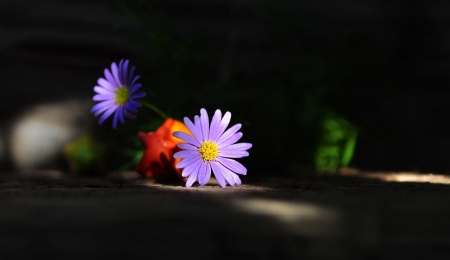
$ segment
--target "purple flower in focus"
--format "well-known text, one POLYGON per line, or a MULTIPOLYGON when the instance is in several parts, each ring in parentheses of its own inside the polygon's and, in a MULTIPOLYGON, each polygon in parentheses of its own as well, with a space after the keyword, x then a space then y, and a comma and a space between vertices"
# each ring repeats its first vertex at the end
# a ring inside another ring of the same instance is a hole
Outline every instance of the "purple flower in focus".
POLYGON ((110 116, 114 113, 112 125, 115 129, 119 120, 123 125, 125 122, 125 117, 130 118, 136 118, 135 112, 136 113, 141 104, 133 99, 145 97, 146 93, 142 91, 138 91, 142 84, 136 82, 140 76, 133 76, 135 68, 134 66, 128 72, 129 60, 121 60, 118 66, 114 61, 111 66, 111 71, 107 69, 104 70, 105 78, 99 78, 97 82, 99 85, 94 87, 94 91, 97 93, 93 98, 94 101, 100 101, 90 110, 96 116, 102 114, 99 120, 99 124, 101 124, 110 116))
POLYGON ((210 125, 208 115, 205 109, 200 110, 201 116, 194 116, 194 123, 185 116, 184 121, 193 136, 183 132, 174 132, 172 135, 187 142, 181 143, 177 146, 183 150, 174 154, 174 158, 182 158, 183 160, 177 164, 176 168, 183 168, 182 177, 188 177, 186 183, 186 187, 191 187, 194 182, 198 181, 201 186, 205 185, 210 178, 212 171, 221 187, 224 188, 227 182, 232 186, 242 184, 238 174, 246 175, 247 170, 241 163, 229 158, 241 158, 249 155, 247 151, 253 145, 249 143, 235 143, 241 138, 243 134, 237 131, 241 128, 241 124, 237 124, 225 131, 230 121, 231 116, 231 112, 226 112, 222 119, 221 110, 216 110, 210 125))

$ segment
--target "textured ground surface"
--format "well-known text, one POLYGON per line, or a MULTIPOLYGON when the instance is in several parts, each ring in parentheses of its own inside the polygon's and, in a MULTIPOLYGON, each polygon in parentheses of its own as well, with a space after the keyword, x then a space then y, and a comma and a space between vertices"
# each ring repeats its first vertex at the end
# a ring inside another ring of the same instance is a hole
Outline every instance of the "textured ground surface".
POLYGON ((150 180, 136 179, 126 180, 114 178, 97 179, 63 178, 57 173, 48 173, 38 178, 4 174, 0 176, 0 259, 132 259, 143 257, 151 259, 326 259, 449 259, 450 255, 450 186, 445 184, 415 183, 393 183, 349 177, 337 177, 243 180, 246 184, 240 187, 221 189, 216 185, 186 189, 180 184, 158 184, 150 180))

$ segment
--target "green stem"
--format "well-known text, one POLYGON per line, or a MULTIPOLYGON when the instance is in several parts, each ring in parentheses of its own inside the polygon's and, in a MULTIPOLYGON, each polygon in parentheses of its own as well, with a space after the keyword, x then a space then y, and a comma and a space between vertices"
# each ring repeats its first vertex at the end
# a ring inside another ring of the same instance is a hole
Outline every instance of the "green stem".
POLYGON ((164 119, 166 119, 169 117, 160 110, 151 104, 143 101, 139 101, 140 103, 148 108, 149 108, 155 112, 159 115, 164 119))

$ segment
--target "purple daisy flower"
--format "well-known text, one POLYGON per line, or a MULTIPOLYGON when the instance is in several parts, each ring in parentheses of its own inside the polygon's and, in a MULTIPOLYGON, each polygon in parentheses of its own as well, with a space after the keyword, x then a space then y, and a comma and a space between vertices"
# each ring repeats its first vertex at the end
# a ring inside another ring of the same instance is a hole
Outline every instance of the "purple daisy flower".
POLYGON ((125 122, 125 117, 130 118, 136 118, 135 112, 136 113, 141 104, 133 99, 145 97, 146 93, 142 91, 138 91, 142 84, 136 82, 140 77, 139 75, 133 76, 135 68, 134 66, 128 72, 129 60, 121 60, 118 66, 114 61, 111 66, 111 71, 106 68, 104 71, 105 78, 99 78, 97 82, 99 85, 94 87, 94 91, 97 93, 93 98, 94 101, 100 101, 90 110, 96 116, 102 114, 99 120, 99 124, 101 124, 110 116, 114 113, 112 125, 115 129, 119 120, 123 125, 125 122))
POLYGON ((176 168, 184 168, 182 172, 182 177, 188 177, 186 183, 186 187, 191 187, 194 182, 198 181, 201 186, 205 185, 210 178, 212 171, 221 187, 224 188, 227 182, 232 186, 242 184, 238 174, 246 175, 247 170, 241 163, 229 158, 240 158, 250 155, 246 150, 251 148, 253 144, 247 143, 235 143, 244 135, 240 132, 236 132, 241 128, 241 124, 237 124, 225 131, 230 121, 231 116, 231 112, 226 112, 222 119, 221 110, 216 110, 210 125, 208 115, 205 109, 200 110, 201 116, 194 116, 194 123, 186 117, 183 119, 186 125, 193 135, 193 136, 183 132, 174 132, 172 135, 187 142, 181 143, 177 146, 183 150, 174 154, 174 158, 182 158, 183 160, 177 164, 176 168))

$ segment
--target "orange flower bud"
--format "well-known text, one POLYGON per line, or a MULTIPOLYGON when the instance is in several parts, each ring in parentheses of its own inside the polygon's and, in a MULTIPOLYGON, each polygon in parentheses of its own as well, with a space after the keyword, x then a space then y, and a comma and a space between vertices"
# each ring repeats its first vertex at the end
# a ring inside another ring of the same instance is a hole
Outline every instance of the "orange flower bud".
POLYGON ((187 133, 191 133, 186 126, 181 122, 170 118, 168 118, 156 131, 147 133, 141 132, 137 133, 139 138, 144 147, 144 152, 142 157, 134 169, 134 170, 145 177, 161 179, 181 179, 181 169, 178 169, 174 166, 182 159, 177 159, 173 158, 173 154, 179 150, 177 144, 184 141, 172 136, 172 133, 176 131, 182 131, 187 133))

